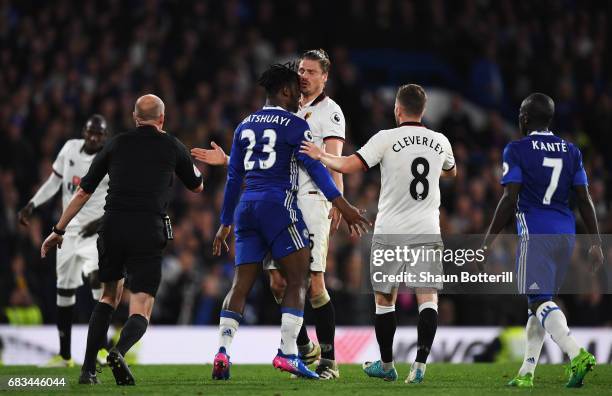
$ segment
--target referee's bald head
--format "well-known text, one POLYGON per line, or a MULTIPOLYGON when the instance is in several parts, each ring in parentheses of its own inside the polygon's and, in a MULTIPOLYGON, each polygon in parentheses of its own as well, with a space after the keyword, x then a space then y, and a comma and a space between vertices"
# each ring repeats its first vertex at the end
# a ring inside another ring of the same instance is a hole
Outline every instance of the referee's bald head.
POLYGON ((138 98, 135 104, 134 111, 134 117, 141 121, 155 121, 164 115, 165 107, 164 102, 157 96, 152 94, 148 94, 142 96, 138 98))

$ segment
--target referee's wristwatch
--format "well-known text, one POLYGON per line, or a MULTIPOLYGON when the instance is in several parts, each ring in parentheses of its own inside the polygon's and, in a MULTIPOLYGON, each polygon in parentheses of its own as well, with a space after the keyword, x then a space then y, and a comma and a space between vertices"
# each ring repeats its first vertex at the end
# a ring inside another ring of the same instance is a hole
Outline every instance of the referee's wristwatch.
POLYGON ((53 232, 61 236, 63 236, 64 235, 66 231, 64 230, 59 229, 55 224, 52 228, 52 232, 53 232))

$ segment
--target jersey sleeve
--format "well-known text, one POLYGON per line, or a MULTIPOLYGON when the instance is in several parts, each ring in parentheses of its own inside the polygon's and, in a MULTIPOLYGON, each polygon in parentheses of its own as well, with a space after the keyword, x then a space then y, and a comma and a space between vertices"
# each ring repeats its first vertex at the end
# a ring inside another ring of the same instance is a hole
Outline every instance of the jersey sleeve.
POLYGON ((446 137, 447 136, 441 135, 445 137, 442 140, 443 144, 444 156, 445 156, 443 161, 442 168, 444 171, 448 171, 452 170, 455 166, 455 160, 453 151, 450 142, 446 137))
POLYGON ((503 152, 503 171, 501 183, 503 185, 510 183, 522 183, 522 171, 520 166, 520 162, 518 154, 516 151, 516 145, 509 143, 505 148, 503 152))
POLYGON ((240 144, 240 129, 236 129, 235 133, 229 159, 227 179, 225 187, 223 204, 221 212, 221 223, 226 226, 233 224, 234 212, 240 198, 242 185, 245 173, 244 162, 244 152, 240 144))
POLYGON ((582 159, 582 155, 579 149, 574 146, 575 154, 575 161, 576 165, 575 170, 573 181, 573 186, 588 185, 588 180, 586 172, 584 168, 582 159))
POLYGON ((108 172, 109 161, 112 149, 116 138, 111 138, 106 143, 102 149, 94 158, 86 175, 81 180, 80 186, 86 193, 91 194, 95 191, 98 185, 108 172))
POLYGON ((63 178, 64 163, 68 154, 70 148, 71 142, 69 139, 63 146, 55 160, 52 165, 52 170, 54 174, 60 178, 63 178))
POLYGON ((333 106, 323 120, 323 127, 322 136, 323 140, 334 138, 339 139, 345 141, 345 119, 343 114, 339 106, 333 106))
POLYGON ((307 122, 297 118, 298 123, 294 126, 288 142, 293 148, 297 160, 302 164, 317 186, 323 193, 327 200, 331 201, 341 195, 330 174, 320 161, 314 160, 307 155, 299 152, 301 142, 305 140, 311 142, 313 141, 313 137, 307 122))
POLYGON ((368 142, 355 153, 359 158, 367 169, 371 168, 379 164, 383 157, 385 151, 387 147, 386 146, 383 134, 380 132, 378 132, 369 139, 368 142))
POLYGON ((177 151, 177 159, 175 168, 175 172, 179 178, 188 189, 193 190, 201 185, 203 178, 199 170, 193 163, 186 147, 180 140, 174 138, 177 151))

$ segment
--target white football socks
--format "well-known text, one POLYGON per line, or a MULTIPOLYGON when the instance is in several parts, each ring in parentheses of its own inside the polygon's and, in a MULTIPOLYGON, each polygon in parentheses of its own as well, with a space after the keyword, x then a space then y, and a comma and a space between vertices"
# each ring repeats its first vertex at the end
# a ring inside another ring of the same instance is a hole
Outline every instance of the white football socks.
POLYGON ((280 348, 283 354, 288 355, 298 355, 297 339, 300 329, 303 323, 303 313, 299 316, 295 314, 298 310, 290 310, 294 313, 284 312, 282 313, 281 322, 281 343, 280 348))
POLYGON ((565 316, 558 306, 553 301, 547 301, 539 306, 537 310, 537 317, 541 322, 545 330, 550 334, 552 338, 565 353, 572 359, 578 355, 580 351, 580 347, 577 344, 574 338, 570 335, 570 331, 567 325, 567 321, 565 316))
POLYGON ((235 319, 229 317, 221 316, 219 326, 219 348, 224 347, 228 356, 231 344, 239 326, 239 322, 235 319))
POLYGON ((530 310, 527 311, 529 315, 526 327, 526 346, 524 358, 522 365, 519 371, 519 375, 523 376, 529 373, 533 375, 539 359, 546 332, 534 313, 530 310))

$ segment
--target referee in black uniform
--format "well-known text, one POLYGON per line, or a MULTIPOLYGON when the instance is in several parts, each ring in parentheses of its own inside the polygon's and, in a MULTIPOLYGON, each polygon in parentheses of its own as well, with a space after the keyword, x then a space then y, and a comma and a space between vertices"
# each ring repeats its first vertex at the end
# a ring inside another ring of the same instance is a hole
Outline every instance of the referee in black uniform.
POLYGON ((121 298, 125 278, 127 287, 132 292, 130 300, 130 316, 122 330, 118 343, 109 353, 108 362, 118 385, 134 385, 134 379, 122 356, 145 334, 160 281, 162 252, 171 233, 166 212, 175 173, 187 188, 197 193, 203 190, 202 176, 194 165, 186 148, 179 140, 163 131, 164 117, 164 103, 156 95, 144 95, 137 100, 133 115, 137 129, 110 138, 94 159, 86 176, 82 179, 80 187, 41 248, 41 256, 45 257, 48 251, 56 245, 61 248, 62 236, 67 225, 85 204, 104 176, 109 173, 109 190, 106 198, 105 213, 98 233, 99 277, 103 285, 103 293, 90 318, 86 352, 79 383, 90 384, 98 383, 95 367, 97 352, 104 341, 111 321, 111 317, 121 298))

